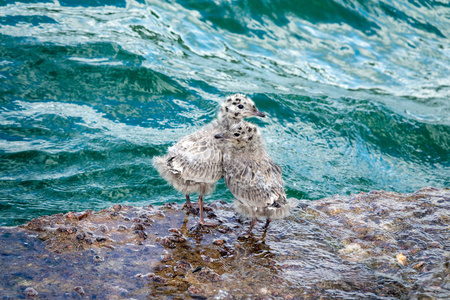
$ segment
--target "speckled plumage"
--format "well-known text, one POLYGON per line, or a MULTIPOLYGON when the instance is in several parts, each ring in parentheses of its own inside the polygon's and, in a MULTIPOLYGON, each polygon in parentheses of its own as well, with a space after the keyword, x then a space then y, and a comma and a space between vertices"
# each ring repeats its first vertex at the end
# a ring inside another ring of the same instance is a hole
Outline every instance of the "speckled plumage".
POLYGON ((168 149, 167 155, 154 158, 154 164, 161 176, 169 182, 176 190, 187 195, 195 192, 206 194, 210 193, 214 190, 215 184, 218 180, 222 178, 222 153, 218 146, 217 140, 214 139, 213 135, 221 130, 216 129, 217 124, 213 123, 194 133, 183 138, 173 146, 168 149))
POLYGON ((252 224, 249 231, 250 233, 257 219, 264 218, 268 219, 267 226, 271 219, 277 219, 285 217, 289 214, 290 207, 284 189, 284 184, 282 178, 282 168, 276 164, 272 160, 265 150, 261 135, 258 127, 250 123, 245 122, 241 122, 229 130, 221 134, 214 136, 222 142, 221 147, 223 154, 223 171, 226 184, 235 197, 235 207, 237 212, 246 217, 252 218, 252 224))
POLYGON ((210 193, 214 190, 217 181, 223 177, 222 166, 222 152, 219 146, 219 142, 213 136, 219 133, 228 130, 235 124, 239 123, 244 118, 254 116, 265 117, 265 114, 258 110, 251 99, 241 94, 236 94, 228 97, 221 105, 218 114, 218 118, 198 131, 191 134, 179 140, 176 144, 169 148, 166 155, 154 158, 154 165, 162 177, 168 181, 176 190, 186 195, 187 205, 190 206, 189 194, 194 193, 199 193, 200 219, 200 223, 204 223, 202 216, 202 207, 203 195, 210 193))

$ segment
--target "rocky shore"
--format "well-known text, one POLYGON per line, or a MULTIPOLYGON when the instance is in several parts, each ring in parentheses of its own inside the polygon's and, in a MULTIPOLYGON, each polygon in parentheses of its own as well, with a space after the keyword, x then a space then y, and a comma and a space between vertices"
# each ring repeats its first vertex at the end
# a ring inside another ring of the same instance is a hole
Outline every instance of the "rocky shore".
POLYGON ((292 215, 286 219, 273 222, 267 232, 262 229, 263 222, 259 223, 250 237, 244 235, 249 221, 237 218, 230 204, 218 201, 209 204, 208 218, 221 221, 221 225, 214 228, 197 227, 198 214, 177 204, 168 204, 161 207, 132 207, 118 204, 98 212, 88 211, 39 217, 19 227, 0 227, 0 299, 275 299, 450 299, 450 189, 438 189, 429 187, 410 194, 377 191, 346 196, 336 196, 315 201, 298 201, 292 215))

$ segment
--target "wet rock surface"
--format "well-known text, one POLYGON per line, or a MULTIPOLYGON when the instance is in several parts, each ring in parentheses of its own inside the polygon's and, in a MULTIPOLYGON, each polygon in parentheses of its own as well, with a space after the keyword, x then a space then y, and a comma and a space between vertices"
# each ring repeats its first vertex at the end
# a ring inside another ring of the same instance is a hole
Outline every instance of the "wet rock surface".
POLYGON ((0 299, 95 299, 316 299, 320 298, 361 299, 450 299, 450 189, 425 188, 410 194, 401 194, 379 191, 348 196, 337 196, 315 201, 299 201, 291 216, 286 219, 272 222, 267 232, 262 229, 264 222, 258 223, 252 236, 244 236, 250 223, 240 220, 234 213, 230 204, 219 202, 209 204, 211 218, 221 221, 221 226, 210 228, 197 226, 198 215, 195 210, 189 211, 176 204, 168 204, 161 207, 150 206, 141 208, 119 205, 97 212, 90 211, 39 217, 20 227, 0 228, 0 257, 2 269, 0 276, 0 299))

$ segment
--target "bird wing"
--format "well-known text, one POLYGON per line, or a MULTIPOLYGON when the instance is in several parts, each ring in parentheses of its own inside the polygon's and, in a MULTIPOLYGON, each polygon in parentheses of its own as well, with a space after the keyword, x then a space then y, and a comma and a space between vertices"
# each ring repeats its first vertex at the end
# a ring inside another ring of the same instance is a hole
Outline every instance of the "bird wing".
POLYGON ((224 175, 226 184, 234 196, 242 201, 246 201, 250 205, 258 207, 265 207, 277 205, 277 201, 281 198, 285 199, 286 197, 284 190, 282 176, 282 168, 274 163, 267 154, 265 157, 256 160, 241 158, 243 159, 234 158, 226 159, 226 163, 224 163, 224 175))
POLYGON ((214 139, 215 130, 203 130, 200 132, 196 132, 181 139, 178 143, 171 147, 168 162, 171 172, 175 174, 179 174, 182 179, 200 182, 214 183, 222 177, 222 151, 218 148, 218 142, 214 139))

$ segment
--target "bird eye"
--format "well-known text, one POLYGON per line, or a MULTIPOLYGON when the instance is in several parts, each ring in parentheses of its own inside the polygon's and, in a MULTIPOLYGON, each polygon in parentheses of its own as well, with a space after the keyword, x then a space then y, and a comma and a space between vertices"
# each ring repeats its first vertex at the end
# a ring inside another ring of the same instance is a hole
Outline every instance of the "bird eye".
POLYGON ((238 133, 234 133, 234 137, 235 136, 237 137, 241 135, 238 133))
POLYGON ((238 106, 239 109, 243 109, 245 107, 241 104, 239 105, 238 106))

